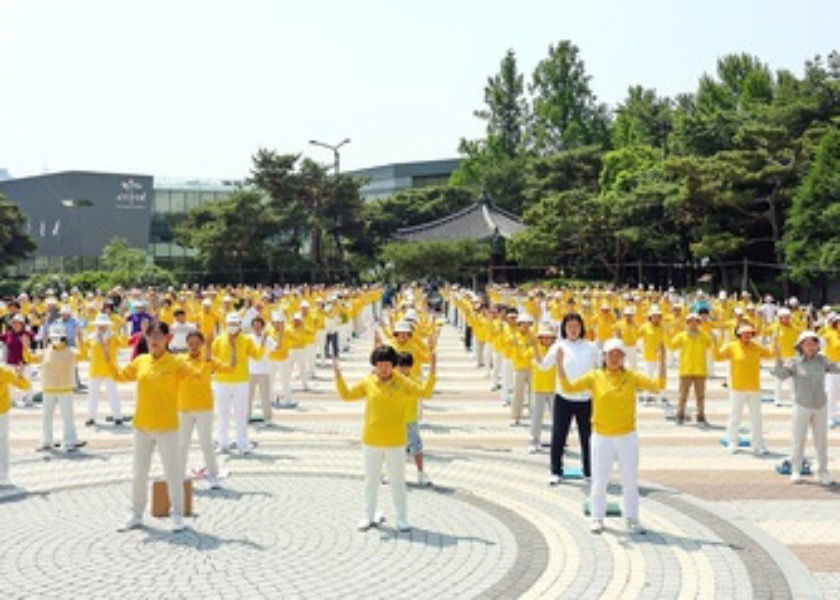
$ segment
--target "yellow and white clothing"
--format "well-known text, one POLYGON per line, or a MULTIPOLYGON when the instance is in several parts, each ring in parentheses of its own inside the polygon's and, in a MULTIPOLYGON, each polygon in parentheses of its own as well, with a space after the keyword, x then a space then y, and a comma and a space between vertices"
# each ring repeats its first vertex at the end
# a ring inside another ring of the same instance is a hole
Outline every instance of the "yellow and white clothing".
POLYGON ((0 366, 0 485, 10 485, 9 472, 10 461, 9 456, 9 425, 11 402, 10 385, 22 390, 28 390, 31 386, 30 381, 16 372, 4 366, 0 366))

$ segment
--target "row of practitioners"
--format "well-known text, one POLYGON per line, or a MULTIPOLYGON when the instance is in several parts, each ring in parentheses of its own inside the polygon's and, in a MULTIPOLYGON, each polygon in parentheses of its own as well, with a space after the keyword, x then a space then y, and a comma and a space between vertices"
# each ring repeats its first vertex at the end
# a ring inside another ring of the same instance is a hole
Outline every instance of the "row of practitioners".
MULTIPOLYGON (((618 463, 628 530, 636 533, 644 531, 638 520, 638 436, 636 430, 636 393, 644 391, 660 392, 665 386, 665 346, 660 346, 655 379, 625 367, 627 349, 619 338, 608 339, 601 350, 583 338, 584 324, 578 315, 570 314, 565 317, 561 325, 562 338, 549 346, 551 335, 542 336, 541 345, 547 348, 539 366, 544 370, 556 365, 559 388, 553 399, 554 415, 551 445, 551 485, 563 482, 563 456, 571 420, 576 421, 580 439, 584 476, 591 479, 590 507, 593 533, 602 531, 605 511, 606 489, 614 460, 618 463)), ((803 454, 808 428, 812 431, 817 456, 819 482, 831 486, 834 481, 828 469, 826 376, 840 371, 840 367, 819 352, 821 343, 818 334, 812 331, 802 332, 793 345, 794 355, 790 360, 783 359, 778 342, 772 351, 754 342, 756 330, 743 323, 736 333, 736 339, 716 351, 717 357, 730 360, 730 404, 731 416, 728 431, 730 451, 737 451, 737 423, 745 402, 751 409, 753 441, 757 454, 766 453, 761 436, 760 403, 757 390, 760 359, 775 357, 774 375, 780 379, 792 379, 794 386, 791 456, 791 481, 798 484, 802 479, 803 454)), ((687 338, 702 335, 699 330, 683 332, 687 338)), ((535 395, 535 402, 544 403, 550 396, 535 395)))
MULTIPOLYGON (((653 306, 648 313, 646 321, 640 326, 636 325, 635 316, 630 309, 609 331, 599 333, 596 342, 600 348, 607 339, 620 338, 626 350, 628 364, 635 369, 640 363, 648 377, 655 373, 658 349, 663 343, 672 355, 674 364, 679 367, 680 383, 680 404, 677 414, 677 423, 682 424, 686 418, 685 408, 688 391, 694 388, 698 401, 698 422, 706 424, 704 401, 706 378, 715 375, 715 360, 729 360, 729 355, 717 352, 715 338, 721 344, 728 339, 735 340, 736 332, 741 325, 749 326, 755 335, 761 333, 750 321, 738 319, 726 336, 719 334, 711 325, 707 314, 692 312, 679 321, 665 321, 659 307, 653 306), (611 331, 611 336, 599 339, 611 331)), ((472 323, 473 332, 493 332, 491 341, 482 341, 482 333, 474 333, 477 366, 486 368, 492 389, 499 389, 503 404, 512 405, 512 415, 515 424, 521 417, 532 366, 531 345, 542 336, 534 333, 534 318, 514 308, 488 307, 485 318, 475 313, 465 321, 465 325, 472 323)), ((778 312, 776 323, 765 331, 770 342, 778 343, 783 359, 793 359, 796 340, 804 329, 794 322, 790 311, 783 309, 778 312)), ((825 324, 818 330, 823 342, 825 355, 832 361, 840 361, 840 315, 832 314, 826 315, 825 324)), ((840 378, 832 374, 826 379, 826 391, 829 402, 827 422, 832 424, 837 395, 840 391, 840 378)), ((540 373, 534 369, 533 386, 536 393, 546 393, 551 377, 544 374, 546 385, 540 384, 540 373)), ((784 392, 782 379, 774 384, 774 399, 777 406, 783 404, 784 392)), ((551 324, 543 322, 535 329, 544 329, 549 337, 551 324)), ((583 315, 578 314, 587 332, 590 328, 583 315)))
MULTIPOLYGON (((711 320, 722 331, 736 318, 746 317, 760 329, 775 322, 780 310, 790 310, 794 323, 804 327, 812 326, 816 320, 823 321, 833 307, 825 306, 818 310, 802 304, 793 296, 779 303, 768 294, 762 302, 753 299, 752 293, 730 294, 723 290, 714 298, 702 290, 680 294, 673 289, 633 289, 626 287, 620 289, 534 288, 527 291, 505 286, 490 286, 480 295, 470 290, 453 287, 446 290, 446 297, 457 303, 464 301, 469 304, 482 303, 493 305, 516 306, 538 319, 559 322, 567 312, 580 313, 589 324, 596 319, 608 320, 621 316, 626 309, 632 309, 639 317, 639 324, 652 306, 660 306, 667 318, 680 318, 690 312, 708 313, 711 320)), ((590 339, 594 340, 597 335, 595 328, 589 330, 590 339)))
MULTIPOLYGON (((315 332, 306 326, 306 315, 302 312, 295 313, 287 324, 285 313, 274 310, 269 324, 258 314, 248 324, 249 333, 241 336, 266 349, 258 356, 252 354, 242 366, 245 385, 233 391, 225 387, 224 375, 219 375, 219 424, 217 438, 221 449, 225 451, 232 447, 247 454, 251 446, 247 438, 247 422, 251 415, 251 403, 256 396, 261 404, 263 421, 272 422, 272 407, 295 407, 297 403, 292 396, 293 374, 300 380, 302 389, 307 390, 316 365, 315 332), (233 409, 237 432, 236 443, 230 443, 228 434, 231 409, 233 409)), ((107 313, 101 313, 84 333, 79 327, 70 332, 62 321, 55 322, 50 330, 60 331, 63 344, 75 350, 76 361, 90 360, 86 426, 96 426, 98 407, 104 394, 110 406, 111 419, 115 426, 123 425, 124 419, 115 381, 108 367, 103 347, 113 356, 130 343, 132 358, 147 351, 145 331, 151 321, 147 321, 132 341, 114 330, 113 321, 107 313)), ((176 353, 187 353, 189 336, 196 331, 210 341, 218 336, 213 333, 205 335, 193 324, 185 321, 182 314, 176 312, 175 319, 170 325, 169 348, 176 353)), ((50 373, 56 366, 31 350, 31 336, 21 335, 23 365, 40 364, 45 376, 42 381, 44 394, 50 399, 58 391, 52 383, 50 373)), ((76 448, 77 436, 68 399, 62 409, 65 430, 62 439, 62 448, 71 452, 76 448)), ((41 450, 52 447, 52 401, 46 401, 45 406, 41 450)), ((225 333, 235 335, 244 330, 244 324, 238 312, 227 315, 225 333)), ((338 356, 339 342, 327 333, 327 354, 338 356)), ((23 328, 24 324, 17 318, 15 328, 23 328)), ((70 391, 78 391, 77 382, 70 391)))

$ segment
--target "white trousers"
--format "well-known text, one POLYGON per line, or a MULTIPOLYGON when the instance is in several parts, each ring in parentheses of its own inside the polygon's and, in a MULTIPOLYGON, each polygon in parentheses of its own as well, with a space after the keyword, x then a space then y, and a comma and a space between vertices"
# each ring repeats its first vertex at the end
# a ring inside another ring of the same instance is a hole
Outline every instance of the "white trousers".
POLYGON ((826 419, 828 426, 832 426, 836 408, 836 402, 838 393, 840 393, 840 374, 826 373, 825 378, 825 389, 827 398, 826 415, 826 419))
POLYGON ((711 348, 707 352, 707 374, 709 378, 715 377, 715 363, 713 351, 711 348))
POLYGON ((637 520, 639 516, 638 472, 639 462, 639 447, 637 432, 619 436, 604 436, 593 432, 590 438, 592 479, 590 497, 590 512, 593 519, 604 519, 606 512, 606 495, 613 464, 617 460, 622 489, 625 518, 637 520))
POLYGON ((801 472, 801 466, 807 434, 808 426, 811 427, 817 456, 819 472, 821 474, 828 473, 827 439, 828 435, 827 420, 825 414, 827 410, 826 405, 819 409, 809 409, 794 403, 793 412, 793 439, 791 457, 792 472, 797 473, 801 472))
POLYGON ((379 447, 363 445, 363 454, 365 470, 364 517, 369 521, 373 521, 377 506, 377 499, 383 461, 386 462, 390 489, 398 523, 407 521, 407 494, 405 482, 405 448, 401 446, 397 447, 379 447))
POLYGON ((148 482, 153 450, 157 444, 161 459, 171 507, 171 515, 183 515, 183 480, 182 473, 179 469, 179 430, 156 432, 134 429, 133 482, 133 493, 132 512, 134 517, 138 519, 142 518, 148 498, 148 482))
POLYGON ((541 434, 545 411, 547 410, 551 415, 554 393, 533 393, 531 399, 531 407, 529 412, 531 441, 532 445, 536 447, 540 445, 541 434))
POLYGON ((326 331, 322 329, 317 331, 315 344, 313 349, 316 357, 319 358, 323 361, 324 359, 324 350, 326 338, 326 331))
POLYGON ((316 367, 316 356, 317 350, 316 345, 313 343, 306 346, 305 351, 306 371, 308 375, 314 375, 316 367))
POLYGON ((502 362, 501 369, 502 383, 500 393, 500 397, 502 401, 509 401, 511 398, 513 390, 513 365, 511 360, 504 358, 502 362))
POLYGON ((10 456, 9 439, 9 412, 0 414, 0 485, 7 485, 10 483, 9 476, 10 456))
POLYGON ((272 377, 270 373, 262 374, 255 374, 251 373, 249 377, 248 402, 248 417, 252 416, 254 396, 258 390, 258 397, 260 401, 261 411, 263 418, 266 422, 271 421, 272 417, 271 397, 272 387, 272 377))
POLYGON ((42 446, 51 446, 53 443, 53 418, 56 405, 58 405, 61 413, 63 427, 62 446, 65 450, 76 445, 78 440, 74 421, 73 406, 73 397, 71 393, 54 394, 50 393, 43 393, 42 420, 42 446))
POLYGON ((782 402, 783 386, 790 385, 785 383, 787 381, 792 381, 789 379, 785 379, 775 378, 774 391, 774 403, 778 404, 782 402))
POLYGON ((730 391, 729 397, 730 401, 730 414, 727 429, 727 437, 731 447, 737 447, 739 438, 738 434, 744 406, 748 407, 750 414, 750 429, 753 450, 757 451, 764 448, 762 424, 761 401, 760 392, 748 392, 730 391))
POLYGON ((501 375, 502 369, 503 357, 501 353, 494 350, 492 364, 491 381, 494 385, 498 383, 501 375))
MULTIPOLYGON (((658 378, 659 362, 657 361, 644 361, 644 371, 645 375, 649 378, 656 379, 658 378)), ((642 397, 652 398, 656 397, 654 393, 648 392, 643 392, 642 397)), ((660 398, 664 398, 664 394, 660 392, 658 395, 660 398)))
POLYGON ((299 349, 294 349, 290 351, 290 360, 293 366, 292 368, 296 369, 304 390, 308 390, 309 373, 307 365, 306 349, 303 348, 299 349))
POLYGON ((485 375, 489 378, 493 375, 494 369, 495 360, 495 356, 492 344, 489 342, 485 342, 485 348, 484 365, 486 370, 485 375))
POLYGON ((88 415, 89 419, 96 419, 98 405, 101 395, 101 389, 104 385, 106 395, 108 400, 113 418, 118 419, 122 418, 120 403, 115 382, 110 378, 96 377, 98 378, 90 378, 89 386, 88 407, 88 415))
POLYGON ((216 457, 213 447, 212 434, 213 411, 182 411, 179 416, 180 422, 179 437, 180 467, 179 471, 185 480, 193 428, 197 429, 200 447, 210 476, 217 477, 219 473, 216 457))
POLYGON ((279 397, 285 402, 290 402, 292 398, 292 366, 291 358, 282 361, 272 362, 272 366, 277 379, 280 384, 273 389, 280 389, 279 397))
POLYGON ((248 389, 248 382, 234 383, 228 383, 216 382, 215 387, 216 405, 218 412, 218 418, 217 441, 222 448, 227 448, 229 444, 229 433, 231 410, 234 416, 236 428, 236 441, 238 450, 242 451, 250 447, 247 423, 248 389))
POLYGON ((627 365, 629 369, 635 371, 638 365, 638 352, 636 347, 625 347, 625 360, 627 365))

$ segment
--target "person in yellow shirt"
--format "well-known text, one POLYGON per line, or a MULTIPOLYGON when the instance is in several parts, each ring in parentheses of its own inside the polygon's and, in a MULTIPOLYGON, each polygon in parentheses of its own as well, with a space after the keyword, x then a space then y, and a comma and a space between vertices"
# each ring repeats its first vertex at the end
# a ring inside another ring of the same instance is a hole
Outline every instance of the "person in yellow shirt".
POLYGON ((512 426, 520 425, 524 406, 527 398, 530 407, 531 379, 531 364, 534 354, 531 326, 533 325, 533 318, 528 313, 523 313, 517 316, 517 327, 511 330, 510 337, 512 343, 510 348, 511 364, 513 372, 513 399, 511 407, 511 417, 513 421, 512 426))
POLYGON ((419 429, 420 402, 425 398, 431 397, 436 381, 436 355, 432 355, 429 375, 425 383, 411 375, 411 371, 413 364, 413 356, 408 352, 402 352, 397 354, 397 367, 400 374, 411 379, 417 383, 423 385, 422 392, 418 395, 412 395, 406 401, 406 419, 407 447, 408 451, 414 458, 417 471, 417 483, 421 486, 431 486, 432 482, 424 470, 423 449, 423 444, 419 429))
MULTIPOLYGON (((840 314, 832 312, 828 315, 824 333, 821 336, 825 348, 824 353, 826 357, 833 362, 840 363, 840 314)), ((836 427, 834 419, 836 408, 838 394, 840 394, 840 374, 830 373, 826 373, 825 387, 825 391, 827 399, 827 423, 829 428, 836 427)))
POLYGON ((604 303, 600 307, 598 315, 594 318, 595 340, 600 350, 606 341, 614 336, 616 325, 616 319, 612 310, 609 304, 604 303))
POLYGON ((158 447, 167 485, 172 517, 171 528, 173 532, 180 532, 185 528, 183 517, 183 474, 179 468, 179 434, 178 395, 181 383, 186 379, 200 377, 200 373, 185 361, 168 352, 167 345, 169 330, 167 323, 152 320, 146 331, 149 352, 138 356, 122 369, 116 366, 107 341, 103 340, 101 348, 113 377, 116 381, 133 381, 137 383, 135 416, 133 421, 134 437, 132 512, 130 518, 120 531, 125 531, 142 527, 147 497, 148 478, 154 447, 158 447))
POLYGON ((532 368, 532 403, 529 411, 530 425, 530 442, 529 452, 533 454, 540 452, 542 447, 541 440, 542 427, 546 408, 551 412, 555 393, 556 365, 552 364, 544 368, 540 364, 555 341, 557 336, 551 325, 545 321, 538 325, 537 334, 538 343, 534 349, 532 368))
MULTIPOLYGON (((804 330, 804 326, 798 324, 793 322, 791 310, 787 308, 781 308, 777 313, 777 321, 769 327, 769 332, 771 339, 771 345, 775 346, 777 344, 780 349, 782 361, 792 360, 796 355, 794 348, 799 335, 804 330)), ((783 386, 786 379, 776 378, 774 388, 774 404, 778 407, 782 405, 783 395, 783 386)))
POLYGON ((614 337, 621 339, 625 350, 625 361, 631 370, 637 370, 637 345, 639 338, 639 327, 636 322, 636 309, 632 306, 626 306, 622 312, 623 319, 616 324, 614 337))
POLYGON ((278 381, 279 385, 274 387, 278 392, 275 397, 275 407, 280 408, 292 408, 298 405, 292 398, 292 370, 290 336, 286 334, 286 320, 284 312, 278 309, 271 312, 271 326, 269 330, 269 334, 273 340, 275 349, 269 355, 273 371, 272 378, 278 381))
POLYGON ((301 382, 303 391, 309 391, 309 372, 306 359, 306 349, 309 342, 309 334, 305 326, 303 315, 299 312, 295 312, 292 317, 292 326, 286 329, 286 335, 289 342, 290 354, 290 377, 292 369, 296 369, 301 382))
POLYGON ((9 477, 10 460, 9 439, 9 421, 12 402, 9 386, 13 386, 23 391, 31 389, 30 381, 24 375, 25 364, 21 363, 13 369, 5 366, 0 366, 0 488, 14 486, 9 477))
POLYGON ((107 344, 110 355, 116 357, 119 348, 123 345, 124 341, 119 335, 112 330, 112 319, 103 313, 99 313, 93 323, 95 330, 84 339, 84 353, 89 359, 88 418, 84 425, 91 427, 96 425, 97 411, 102 389, 104 387, 111 411, 114 426, 120 427, 124 422, 121 410, 121 404, 117 391, 116 385, 102 349, 103 342, 107 344))
POLYGON ((212 356, 212 338, 205 339, 200 331, 191 331, 186 335, 187 353, 178 356, 200 373, 200 377, 185 379, 180 382, 178 393, 180 462, 180 471, 187 480, 187 465, 191 438, 194 429, 198 430, 199 441, 206 467, 208 486, 213 490, 221 487, 218 464, 213 448, 212 430, 213 416, 213 395, 211 377, 214 372, 230 372, 236 368, 236 346, 233 347, 229 363, 224 363, 212 356))
MULTIPOLYGON (((648 320, 639 328, 639 336, 642 341, 642 356, 645 376, 652 379, 656 372, 658 364, 658 350, 663 344, 665 340, 665 330, 662 324, 662 311, 658 305, 652 305, 648 312, 648 320)), ((646 395, 642 397, 649 402, 653 402, 654 398, 652 395, 646 395)), ((668 405, 664 395, 660 395, 660 402, 664 405, 668 405)))
POLYGON ((752 446, 755 454, 760 455, 768 453, 763 440, 760 386, 760 362, 762 358, 770 358, 774 355, 772 351, 754 342, 756 330, 750 323, 742 322, 735 331, 736 339, 721 347, 715 344, 715 359, 720 360, 729 360, 729 389, 730 413, 727 430, 728 449, 731 454, 738 452, 738 433, 744 406, 749 406, 751 424, 752 446))
POLYGON ((679 401, 676 417, 676 424, 681 425, 686 421, 686 408, 689 391, 693 386, 697 407, 697 423, 705 428, 709 425, 705 415, 705 396, 707 376, 707 353, 714 345, 714 340, 700 329, 702 318, 698 313, 691 312, 686 318, 686 329, 676 335, 668 341, 668 348, 679 352, 679 401))
POLYGON ((385 519, 377 510, 377 497, 383 460, 386 462, 396 517, 397 532, 407 532, 411 529, 407 519, 407 504, 405 480, 405 448, 407 441, 406 412, 409 400, 422 394, 423 386, 395 371, 398 353, 392 346, 381 345, 372 352, 370 359, 374 372, 352 387, 348 387, 343 378, 337 358, 333 362, 334 373, 338 394, 342 400, 349 401, 366 399, 365 418, 362 439, 365 470, 364 517, 357 527, 361 532, 380 525, 385 519))
POLYGON ((248 433, 249 374, 250 360, 259 360, 265 352, 265 345, 258 346, 254 339, 241 332, 241 318, 238 313, 232 312, 226 316, 226 330, 224 334, 214 339, 212 343, 212 354, 223 363, 231 362, 234 352, 237 358, 235 369, 229 372, 218 372, 214 375, 215 381, 216 402, 219 415, 217 434, 218 450, 223 453, 230 451, 233 447, 229 442, 229 431, 231 410, 233 410, 236 428, 236 454, 241 455, 250 454, 253 450, 248 433))
POLYGON ((590 495, 591 531, 599 534, 603 529, 603 522, 606 512, 606 495, 613 464, 617 459, 624 502, 624 513, 627 518, 627 529, 629 533, 645 533, 639 521, 638 465, 639 451, 638 435, 636 429, 636 408, 635 395, 638 390, 659 391, 665 388, 666 370, 666 353, 663 343, 659 347, 658 379, 653 379, 634 371, 624 369, 624 350, 621 340, 611 339, 604 344, 604 367, 590 371, 577 379, 569 381, 564 368, 562 347, 557 350, 558 375, 563 392, 581 392, 589 390, 592 394, 592 433, 591 440, 592 482, 590 495))

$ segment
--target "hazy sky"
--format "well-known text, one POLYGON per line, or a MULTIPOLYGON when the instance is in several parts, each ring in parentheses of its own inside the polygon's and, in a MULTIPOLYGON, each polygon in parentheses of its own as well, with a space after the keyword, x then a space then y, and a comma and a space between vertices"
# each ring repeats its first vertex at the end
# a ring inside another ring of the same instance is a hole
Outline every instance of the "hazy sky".
POLYGON ((521 69, 528 75, 552 43, 568 38, 580 48, 596 94, 612 106, 622 100, 629 85, 641 84, 667 94, 694 90, 700 74, 714 71, 717 56, 744 51, 755 54, 774 69, 787 68, 801 74, 804 59, 839 48, 840 0, 553 0, 422 0, 0 0, 0 165, 16 177, 62 170, 128 171, 174 178, 239 178, 247 175, 251 156, 260 146, 306 154, 318 160, 331 161, 331 152, 308 145, 310 138, 335 143, 348 136, 353 141, 341 151, 344 168, 456 156, 460 137, 480 137, 483 125, 471 113, 482 106, 484 85, 509 47, 516 51, 521 69))

